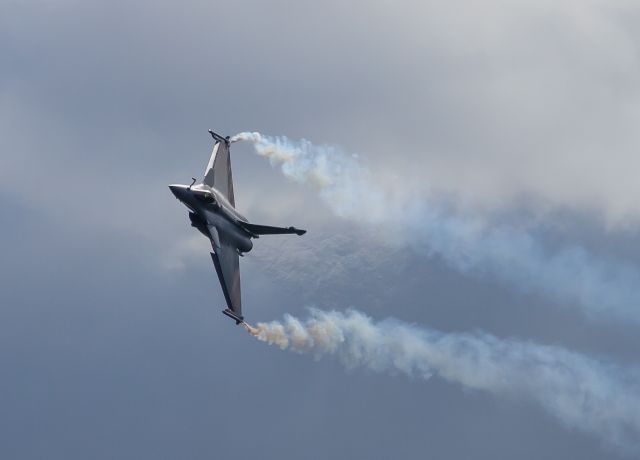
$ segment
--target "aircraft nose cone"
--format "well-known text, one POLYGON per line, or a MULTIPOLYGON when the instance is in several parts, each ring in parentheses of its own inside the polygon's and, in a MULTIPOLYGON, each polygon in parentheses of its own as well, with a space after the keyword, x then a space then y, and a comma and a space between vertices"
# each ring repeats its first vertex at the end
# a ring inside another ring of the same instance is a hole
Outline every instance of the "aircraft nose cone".
POLYGON ((178 185, 169 185, 169 187, 171 191, 176 198, 180 200, 183 200, 184 196, 184 190, 185 190, 184 186, 178 185))

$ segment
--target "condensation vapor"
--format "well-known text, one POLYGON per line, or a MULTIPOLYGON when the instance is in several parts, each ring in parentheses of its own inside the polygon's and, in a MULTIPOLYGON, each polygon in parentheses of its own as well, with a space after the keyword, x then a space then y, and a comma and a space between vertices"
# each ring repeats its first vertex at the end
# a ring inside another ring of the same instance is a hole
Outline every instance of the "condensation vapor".
POLYGON ((269 159, 273 165, 280 166, 285 176, 299 183, 308 184, 315 188, 328 206, 335 214, 362 224, 386 226, 395 241, 402 241, 416 251, 439 257, 456 270, 483 276, 490 275, 526 291, 541 292, 565 304, 581 305, 588 314, 604 313, 608 316, 626 320, 640 321, 640 275, 635 267, 621 262, 600 260, 580 246, 568 246, 552 252, 547 249, 531 234, 508 227, 488 227, 478 220, 445 213, 440 206, 422 197, 401 194, 402 184, 381 184, 356 156, 346 154, 335 146, 315 145, 305 140, 294 142, 285 137, 273 137, 254 132, 242 132, 233 137, 232 141, 251 141, 258 154, 269 159))

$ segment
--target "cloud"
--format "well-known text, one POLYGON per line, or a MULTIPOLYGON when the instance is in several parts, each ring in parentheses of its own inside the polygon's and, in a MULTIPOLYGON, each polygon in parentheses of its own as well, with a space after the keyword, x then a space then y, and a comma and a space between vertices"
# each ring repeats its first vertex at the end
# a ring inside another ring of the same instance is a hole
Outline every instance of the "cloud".
MULTIPOLYGON (((22 369, 3 378, 4 393, 16 395, 7 410, 9 451, 32 457, 65 457, 78 445, 55 432, 83 433, 84 448, 111 458, 126 456, 154 457, 167 452, 222 455, 305 457, 309 433, 320 433, 319 456, 362 458, 414 457, 429 446, 437 457, 496 458, 513 449, 522 457, 554 456, 563 451, 580 458, 603 457, 595 441, 557 429, 534 409, 506 409, 478 394, 462 398, 444 385, 433 384, 428 390, 393 379, 365 380, 324 367, 295 366, 288 357, 268 359, 228 326, 215 307, 224 301, 210 264, 206 240, 189 228, 184 207, 174 200, 165 185, 200 177, 210 151, 209 127, 226 135, 247 128, 344 145, 347 151, 367 153, 366 163, 386 172, 376 179, 430 196, 444 194, 473 211, 515 211, 515 227, 524 226, 534 211, 556 210, 569 221, 577 208, 618 227, 636 228, 637 204, 638 11, 635 1, 361 1, 186 2, 42 0, 0 1, 0 190, 7 212, 3 230, 5 291, 1 320, 5 368, 22 369), (153 334, 154 371, 147 356, 134 353, 153 334), (180 261, 196 270, 166 272, 158 269, 180 261), (122 420, 138 420, 137 415, 152 421, 142 426, 122 427, 122 420), (104 374, 119 380, 104 399, 104 374), (46 384, 40 392, 31 384, 56 380, 55 399, 46 384), (292 412, 273 425, 271 415, 284 407, 292 412), (293 433, 285 447, 275 441, 277 432, 293 433), (95 441, 97 433, 113 432, 110 442, 95 441), (255 440, 242 451, 229 447, 241 444, 245 438, 255 440), (45 345, 60 340, 68 344, 61 350, 45 345), (213 432, 230 442, 210 443, 213 432), (451 443, 451 437, 463 435, 468 443, 451 443), (381 401, 379 394, 395 394, 393 401, 381 401), (522 210, 522 197, 535 205, 522 210), (416 400, 433 410, 416 409, 416 400)), ((483 327, 495 333, 537 337, 592 351, 604 349, 632 362, 639 341, 631 325, 587 323, 566 311, 542 304, 538 296, 515 297, 486 278, 462 278, 406 249, 367 247, 354 249, 345 223, 338 223, 311 193, 269 174, 265 164, 237 147, 233 158, 239 208, 255 221, 309 228, 292 268, 285 270, 284 256, 297 242, 264 239, 243 261, 243 296, 252 317, 269 316, 302 301, 349 305, 366 290, 367 310, 425 319, 443 329, 483 327), (267 274, 258 253, 280 250, 267 274), (335 242, 313 241, 311 235, 330 235, 337 229, 347 230, 335 242), (307 290, 290 275, 299 267, 314 289, 307 290), (312 265, 308 258, 322 257, 325 244, 331 257, 312 265), (427 308, 417 299, 427 291, 433 304, 427 308)), ((633 237, 613 233, 592 243, 599 253, 612 245, 634 260, 633 237)), ((576 242, 575 226, 562 239, 576 242)), ((368 245, 369 228, 357 234, 368 245)))
MULTIPOLYGON (((4 91, 12 91, 11 106, 35 99, 51 120, 70 123, 91 139, 128 138, 129 130, 144 130, 167 143, 182 131, 204 132, 209 127, 231 132, 245 126, 319 140, 328 139, 375 157, 404 179, 403 184, 453 194, 462 205, 499 211, 520 206, 524 197, 539 210, 571 208, 590 213, 613 227, 636 229, 640 215, 639 186, 634 173, 638 168, 640 93, 638 52, 640 14, 634 2, 622 0, 524 0, 516 3, 463 1, 327 2, 310 14, 309 3, 276 2, 267 7, 250 2, 216 5, 195 2, 187 9, 143 1, 114 3, 110 8, 84 5, 80 2, 28 3, 3 4, 2 51, 9 64, 0 79, 4 91), (120 33, 114 37, 110 23, 120 21, 120 33), (212 17, 242 20, 211 22, 212 17), (188 30, 174 25, 190 21, 188 30), (46 22, 37 11, 47 11, 46 22)), ((183 138, 182 145, 197 146, 183 138)), ((22 126, 34 126, 25 118, 22 126)))

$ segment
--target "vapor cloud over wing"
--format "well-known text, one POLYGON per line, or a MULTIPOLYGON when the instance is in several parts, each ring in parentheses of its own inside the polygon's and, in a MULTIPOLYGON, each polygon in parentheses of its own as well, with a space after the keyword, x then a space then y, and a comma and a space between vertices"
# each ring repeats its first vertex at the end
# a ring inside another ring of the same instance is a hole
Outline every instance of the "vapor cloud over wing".
POLYGON ((305 140, 294 142, 283 136, 273 137, 254 132, 244 132, 233 136, 232 141, 244 140, 252 142, 258 154, 269 159, 273 165, 279 165, 285 176, 295 181, 313 186, 335 214, 362 224, 387 225, 392 236, 420 251, 440 257, 452 267, 462 272, 479 275, 488 274, 526 291, 542 292, 564 303, 581 305, 588 314, 605 314, 627 320, 640 321, 640 311, 637 307, 640 296, 640 273, 632 266, 624 263, 599 259, 580 246, 567 246, 552 252, 531 234, 508 227, 488 227, 479 221, 443 211, 443 207, 424 198, 401 193, 402 184, 390 185, 381 181, 354 156, 346 154, 336 147, 325 145, 315 145, 305 140))

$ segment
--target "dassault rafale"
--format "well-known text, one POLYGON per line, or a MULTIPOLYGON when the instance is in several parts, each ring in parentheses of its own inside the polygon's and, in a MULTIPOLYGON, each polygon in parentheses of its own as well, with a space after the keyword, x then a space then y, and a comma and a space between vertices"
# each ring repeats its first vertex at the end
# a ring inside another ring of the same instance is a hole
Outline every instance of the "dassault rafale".
POLYGON ((209 131, 215 142, 211 156, 204 173, 204 177, 201 183, 196 184, 197 179, 193 178, 191 185, 171 184, 169 188, 176 198, 188 208, 191 225, 210 240, 212 248, 211 257, 228 307, 222 312, 240 324, 244 323, 241 301, 239 258, 252 249, 253 245, 252 240, 262 235, 279 234, 292 234, 303 235, 307 231, 291 227, 280 227, 252 224, 236 210, 230 158, 230 138, 221 136, 210 130, 209 131))

